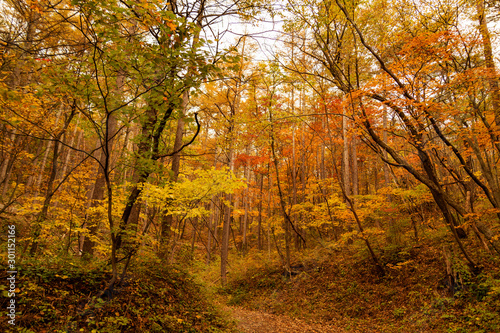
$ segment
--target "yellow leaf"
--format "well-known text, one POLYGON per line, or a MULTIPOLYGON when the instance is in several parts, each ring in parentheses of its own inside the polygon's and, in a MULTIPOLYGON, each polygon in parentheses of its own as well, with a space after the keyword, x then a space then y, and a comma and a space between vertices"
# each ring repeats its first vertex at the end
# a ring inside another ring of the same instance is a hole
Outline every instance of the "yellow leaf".
POLYGON ((175 31, 176 27, 176 24, 171 21, 167 21, 169 22, 166 22, 166 24, 169 28, 171 31, 175 31))

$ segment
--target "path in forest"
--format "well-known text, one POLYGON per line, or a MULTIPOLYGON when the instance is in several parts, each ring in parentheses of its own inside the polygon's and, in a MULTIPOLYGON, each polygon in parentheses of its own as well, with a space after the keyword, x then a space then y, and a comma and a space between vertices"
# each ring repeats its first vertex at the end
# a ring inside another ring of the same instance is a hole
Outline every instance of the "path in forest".
POLYGON ((276 315, 259 311, 254 311, 248 310, 238 307, 232 306, 227 309, 232 315, 235 318, 239 332, 244 333, 346 333, 346 331, 328 324, 308 323, 302 320, 293 318, 283 315, 276 315))

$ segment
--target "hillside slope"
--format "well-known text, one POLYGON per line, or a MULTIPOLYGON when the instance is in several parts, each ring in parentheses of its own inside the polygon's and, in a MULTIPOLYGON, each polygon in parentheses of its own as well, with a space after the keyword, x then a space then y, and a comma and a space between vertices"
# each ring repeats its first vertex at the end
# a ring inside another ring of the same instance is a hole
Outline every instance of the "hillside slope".
MULTIPOLYGON (((18 301, 19 307, 16 319, 16 326, 14 330, 5 320, 1 322, 0 331, 5 332, 90 332, 231 332, 233 325, 215 306, 206 295, 202 287, 193 282, 192 278, 179 267, 160 264, 156 262, 142 262, 132 269, 122 285, 114 288, 113 293, 97 298, 110 276, 101 269, 76 266, 82 263, 69 261, 64 263, 50 264, 35 261, 19 268, 19 288, 18 301)), ((2 298, 1 307, 5 310, 7 298, 2 298)))
POLYGON ((500 272, 498 261, 490 258, 484 258, 485 265, 480 273, 474 274, 457 257, 453 264, 456 280, 451 291, 446 278, 446 269, 439 249, 430 243, 418 246, 387 250, 381 254, 386 268, 386 276, 380 276, 367 256, 356 246, 342 252, 330 251, 313 251, 293 265, 290 278, 279 264, 261 265, 257 259, 252 266, 247 266, 244 272, 237 274, 223 291, 228 297, 228 304, 274 314, 285 314, 291 317, 326 324, 331 323, 350 332, 500 332, 500 272))

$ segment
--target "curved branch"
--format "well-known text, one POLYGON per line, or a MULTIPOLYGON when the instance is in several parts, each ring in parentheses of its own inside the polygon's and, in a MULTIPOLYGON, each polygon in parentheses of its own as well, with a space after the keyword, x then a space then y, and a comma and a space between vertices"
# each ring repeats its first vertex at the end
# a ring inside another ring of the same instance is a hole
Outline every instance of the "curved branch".
POLYGON ((201 126, 198 119, 198 112, 194 113, 195 119, 197 125, 197 129, 194 135, 189 142, 188 142, 183 145, 177 150, 168 154, 160 155, 158 155, 158 158, 166 157, 168 156, 172 156, 180 152, 186 147, 192 144, 200 132, 201 126))

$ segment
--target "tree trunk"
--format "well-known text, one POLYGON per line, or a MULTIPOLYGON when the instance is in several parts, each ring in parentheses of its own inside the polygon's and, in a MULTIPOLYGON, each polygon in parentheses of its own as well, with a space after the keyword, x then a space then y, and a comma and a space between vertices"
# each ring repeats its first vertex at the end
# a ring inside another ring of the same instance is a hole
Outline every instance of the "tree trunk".
POLYGON ((357 156, 357 139, 354 135, 351 140, 351 148, 352 166, 351 171, 352 169, 352 194, 356 197, 359 193, 359 174, 357 156))
MULTIPOLYGON (((476 8, 478 16, 479 28, 482 40, 483 50, 486 66, 491 72, 489 73, 490 77, 489 82, 493 111, 496 119, 494 119, 497 130, 500 128, 500 89, 498 80, 496 76, 496 70, 494 61, 492 45, 489 31, 486 20, 485 4, 485 0, 476 0, 476 8)), ((495 142, 498 148, 499 143, 497 139, 495 142)), ((498 138, 497 133, 494 137, 498 138)))
MULTIPOLYGON (((384 108, 383 119, 383 136, 382 138, 384 143, 387 144, 388 142, 387 132, 388 124, 388 117, 387 110, 388 109, 384 108)), ((389 187, 391 183, 390 175, 389 166, 387 163, 383 162, 384 180, 384 187, 389 187)), ((384 148, 382 153, 384 160, 388 161, 388 154, 387 152, 384 148)), ((389 195, 387 195, 387 199, 390 203, 392 201, 392 197, 389 193, 389 195)))
MULTIPOLYGON (((172 157, 172 163, 171 167, 172 173, 171 182, 177 182, 180 169, 180 162, 181 154, 180 150, 183 144, 183 139, 185 123, 183 117, 185 115, 187 106, 189 101, 189 91, 185 91, 182 96, 182 102, 181 106, 182 114, 180 118, 178 119, 175 139, 173 148, 174 154, 172 157)), ((166 249, 167 245, 165 241, 168 231, 172 224, 173 218, 172 214, 167 214, 162 217, 160 237, 160 256, 166 253, 166 249)))
MULTIPOLYGON (((221 247, 221 284, 224 286, 227 282, 227 271, 229 248, 229 239, 230 235, 231 223, 231 203, 233 198, 231 194, 226 194, 225 197, 226 204, 225 204, 223 225, 221 247)), ((229 169, 232 173, 233 169, 233 153, 232 142, 233 141, 229 140, 228 163, 229 169)), ((231 123, 228 136, 232 136, 233 124, 231 123)))
POLYGON ((42 224, 46 221, 48 214, 48 210, 52 199, 59 186, 54 187, 55 182, 58 169, 58 165, 59 151, 62 137, 66 131, 74 116, 77 108, 73 105, 70 113, 66 119, 62 129, 54 135, 54 146, 50 173, 45 194, 45 198, 40 212, 38 213, 34 227, 32 243, 30 251, 30 255, 35 255, 38 249, 39 239, 42 229, 42 224))
POLYGON ((209 265, 211 260, 211 251, 212 231, 214 222, 215 212, 215 207, 214 203, 215 197, 212 197, 209 208, 210 215, 208 219, 208 223, 207 242, 207 251, 206 264, 209 265))
POLYGON ((264 175, 260 173, 260 193, 259 197, 258 216, 257 236, 258 240, 258 248, 260 252, 263 249, 262 236, 262 216, 263 196, 263 189, 264 175))
POLYGON ((232 194, 226 194, 225 199, 227 203, 225 206, 224 215, 223 227, 222 231, 221 254, 221 284, 224 286, 227 282, 227 268, 228 262, 229 240, 230 233, 231 213, 231 209, 230 204, 232 200, 232 194))
POLYGON ((343 108, 342 125, 342 136, 343 144, 342 175, 342 179, 344 186, 345 191, 347 196, 351 194, 349 174, 350 174, 349 155, 349 145, 347 133, 347 116, 343 108))
MULTIPOLYGON (((101 145, 102 145, 99 150, 99 163, 98 170, 92 194, 89 208, 92 210, 101 205, 107 191, 106 172, 112 169, 111 161, 112 161, 111 151, 113 151, 113 147, 114 139, 117 133, 117 120, 113 113, 109 113, 106 119, 105 130, 103 137, 98 139, 101 145)), ((95 238, 97 237, 99 226, 99 222, 102 218, 101 214, 94 212, 89 212, 86 216, 86 221, 85 223, 89 231, 88 235, 83 239, 82 250, 82 258, 89 258, 94 256, 94 251, 96 243, 95 238)), ((124 84, 124 74, 118 74, 116 81, 116 86, 113 93, 117 96, 121 94, 124 84)))

